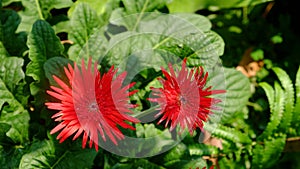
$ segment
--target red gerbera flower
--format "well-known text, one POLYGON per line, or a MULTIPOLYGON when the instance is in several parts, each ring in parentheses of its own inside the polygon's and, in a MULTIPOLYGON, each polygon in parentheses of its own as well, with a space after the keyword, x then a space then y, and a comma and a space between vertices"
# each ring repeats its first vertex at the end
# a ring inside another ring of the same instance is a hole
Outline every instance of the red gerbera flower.
POLYGON ((152 88, 154 95, 158 98, 149 98, 149 100, 153 102, 157 102, 160 106, 160 112, 154 117, 162 116, 158 123, 159 124, 166 120, 165 127, 170 123, 170 129, 172 130, 179 124, 182 131, 186 126, 191 134, 198 126, 201 130, 203 127, 203 121, 207 121, 208 115, 213 112, 211 110, 218 108, 214 105, 222 100, 214 98, 208 97, 214 94, 223 93, 226 91, 222 90, 211 90, 212 86, 205 88, 208 75, 208 73, 204 73, 202 67, 193 68, 189 71, 186 67, 186 57, 182 64, 182 68, 176 75, 174 70, 171 64, 169 64, 170 74, 162 67, 162 72, 166 79, 158 78, 164 88, 152 88))
POLYGON ((49 109, 58 110, 60 111, 52 116, 55 120, 61 122, 49 133, 53 134, 60 131, 59 135, 57 137, 61 143, 69 137, 74 134, 73 141, 83 133, 83 137, 82 148, 85 148, 88 139, 89 137, 89 147, 91 148, 94 143, 95 148, 98 152, 98 136, 100 135, 105 142, 107 135, 113 143, 117 144, 117 140, 122 140, 124 136, 117 126, 119 126, 133 130, 136 129, 126 122, 138 122, 138 120, 128 115, 127 113, 131 113, 130 108, 135 106, 128 103, 129 99, 128 97, 137 91, 127 92, 127 90, 135 84, 132 83, 122 88, 122 84, 127 72, 125 72, 119 75, 114 79, 113 78, 116 74, 117 71, 113 67, 101 77, 99 72, 96 67, 97 66, 96 62, 93 69, 91 59, 89 59, 87 70, 85 67, 84 60, 82 60, 82 67, 78 68, 75 63, 74 70, 70 64, 64 68, 65 73, 68 79, 67 83, 55 76, 52 76, 59 86, 60 87, 50 86, 53 91, 47 91, 48 94, 59 100, 59 102, 50 102, 45 104, 49 109))

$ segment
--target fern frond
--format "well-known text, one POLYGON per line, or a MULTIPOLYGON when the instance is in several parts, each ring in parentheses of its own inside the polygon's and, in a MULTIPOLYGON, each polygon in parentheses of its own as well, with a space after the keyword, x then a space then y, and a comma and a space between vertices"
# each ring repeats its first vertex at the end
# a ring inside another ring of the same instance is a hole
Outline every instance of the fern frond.
POLYGON ((300 67, 299 67, 296 77, 295 87, 296 89, 296 102, 294 110, 293 119, 292 121, 295 122, 299 122, 300 120, 300 67))
POLYGON ((273 137, 269 140, 265 140, 263 144, 256 144, 253 150, 253 153, 252 168, 269 168, 277 162, 285 146, 286 140, 286 136, 287 135, 283 134, 276 138, 273 137))
POLYGON ((218 154, 219 151, 217 147, 209 145, 203 144, 204 143, 200 143, 198 144, 193 144, 188 146, 189 154, 192 156, 196 155, 197 156, 210 156, 214 154, 218 154))
POLYGON ((270 118, 270 122, 268 123, 266 128, 263 132, 258 138, 258 140, 261 140, 271 135, 273 132, 278 126, 282 120, 283 116, 285 100, 285 94, 283 90, 278 83, 275 83, 275 95, 274 99, 268 97, 271 97, 270 94, 268 96, 268 92, 269 94, 272 87, 267 84, 261 84, 264 86, 263 88, 266 89, 267 96, 271 107, 271 103, 273 99, 273 109, 270 109, 271 114, 270 118), (265 88, 267 86, 269 87, 265 88))
POLYGON ((266 94, 270 107, 270 112, 273 112, 274 110, 274 101, 275 97, 274 94, 274 90, 272 86, 265 82, 261 82, 260 84, 259 82, 259 86, 261 86, 264 90, 266 94))
POLYGON ((206 130, 210 132, 213 136, 224 139, 230 141, 234 143, 243 143, 248 144, 252 142, 252 141, 248 135, 234 128, 226 127, 228 126, 218 125, 212 125, 206 124, 205 127, 206 130))
POLYGON ((282 121, 279 127, 285 131, 286 131, 290 125, 292 120, 294 105, 294 89, 293 84, 289 76, 285 71, 280 68, 276 67, 277 68, 273 68, 273 70, 278 77, 285 91, 286 99, 284 115, 282 121))

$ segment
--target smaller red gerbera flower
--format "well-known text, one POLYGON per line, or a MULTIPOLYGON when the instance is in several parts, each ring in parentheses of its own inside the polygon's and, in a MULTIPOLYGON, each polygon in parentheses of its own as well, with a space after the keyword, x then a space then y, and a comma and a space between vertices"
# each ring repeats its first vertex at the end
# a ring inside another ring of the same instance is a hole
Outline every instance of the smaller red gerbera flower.
POLYGON ((149 98, 150 101, 158 103, 160 106, 160 112, 154 117, 162 116, 158 123, 159 124, 165 120, 165 128, 170 122, 170 130, 172 130, 179 124, 182 131, 186 126, 191 134, 198 126, 201 130, 203 127, 203 122, 207 121, 209 114, 213 112, 211 111, 218 108, 214 105, 222 100, 218 99, 209 97, 214 94, 224 93, 226 90, 210 90, 213 88, 211 86, 206 88, 205 87, 208 76, 208 72, 204 74, 202 67, 193 68, 189 71, 186 67, 186 57, 182 64, 181 70, 176 74, 171 64, 169 64, 170 74, 163 68, 161 68, 165 79, 159 77, 158 79, 164 87, 162 88, 151 88, 154 93, 153 95, 158 97, 154 98, 149 98))
POLYGON ((84 60, 82 60, 82 67, 78 68, 76 64, 74 64, 74 70, 70 64, 64 68, 65 73, 68 79, 67 83, 55 76, 52 76, 59 86, 60 87, 50 86, 53 91, 47 91, 47 93, 58 100, 58 102, 49 102, 44 104, 50 109, 57 110, 60 111, 52 116, 55 120, 61 122, 49 133, 53 134, 60 131, 60 134, 56 137, 62 142, 74 134, 73 140, 77 139, 82 133, 83 135, 82 147, 85 148, 88 139, 89 137, 89 147, 91 148, 94 143, 95 148, 98 152, 98 138, 100 135, 105 142, 107 135, 113 143, 117 144, 117 140, 122 140, 124 136, 117 126, 119 126, 133 130, 136 129, 126 122, 131 122, 135 123, 139 121, 126 113, 131 113, 130 108, 135 107, 128 103, 129 99, 128 97, 137 91, 128 92, 127 90, 133 86, 133 83, 123 87, 121 86, 126 75, 126 72, 119 75, 114 79, 117 71, 113 67, 101 77, 97 67, 96 62, 93 69, 91 60, 90 58, 86 69, 85 67, 84 60))

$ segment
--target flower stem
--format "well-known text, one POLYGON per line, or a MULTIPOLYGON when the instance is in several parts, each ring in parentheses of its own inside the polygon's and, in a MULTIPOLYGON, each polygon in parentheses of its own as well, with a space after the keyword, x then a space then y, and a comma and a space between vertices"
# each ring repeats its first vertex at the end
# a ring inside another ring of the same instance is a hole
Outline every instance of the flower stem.
POLYGON ((157 111, 160 106, 161 105, 157 105, 155 106, 154 106, 150 108, 139 113, 136 113, 132 115, 132 116, 136 118, 140 118, 148 115, 154 112, 155 111, 157 111))

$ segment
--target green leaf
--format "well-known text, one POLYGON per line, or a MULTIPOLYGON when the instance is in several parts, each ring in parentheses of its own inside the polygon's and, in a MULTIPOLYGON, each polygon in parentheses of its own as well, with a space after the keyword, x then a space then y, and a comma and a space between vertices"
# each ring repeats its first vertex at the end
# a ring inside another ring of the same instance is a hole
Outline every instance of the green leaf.
POLYGON ((1 10, 1 15, 0 40, 3 44, 10 55, 17 56, 22 56, 23 52, 27 49, 26 44, 26 37, 27 35, 23 33, 15 34, 19 24, 20 24, 21 20, 17 13, 15 11, 11 10, 1 10))
POLYGON ((95 150, 86 149, 82 149, 77 141, 73 144, 68 146, 64 146, 60 144, 50 135, 50 140, 36 141, 32 144, 28 152, 22 158, 20 163, 19 168, 50 168, 55 169, 66 168, 79 169, 86 168, 90 168, 93 164, 94 159, 97 154, 95 150))
POLYGON ((27 43, 29 48, 29 57, 30 61, 26 68, 26 75, 32 77, 34 81, 30 85, 30 92, 35 98, 33 102, 35 106, 35 109, 39 111, 42 106, 43 108, 46 95, 45 89, 49 86, 48 82, 45 76, 44 65, 47 60, 53 57, 62 57, 62 55, 64 48, 59 39, 55 34, 53 29, 51 27, 47 22, 42 20, 39 20, 34 23, 32 30, 29 35, 27 43))
MULTIPOLYGON (((19 105, 14 105, 10 104, 9 106, 5 106, 2 111, 1 113, 0 122, 3 122, 8 124, 12 126, 11 127, 9 131, 7 132, 7 136, 11 138, 15 143, 19 143, 23 144, 27 142, 28 140, 28 134, 29 122, 30 118, 29 114, 27 110, 23 110, 20 112, 17 110, 14 109, 23 109, 23 107, 20 107, 20 102, 19 104, 16 100, 15 103, 19 105)), ((1 86, 1 81, 0 84, 1 86)), ((0 90, 1 92, 1 88, 0 90)))
POLYGON ((253 6, 257 4, 266 2, 273 1, 274 0, 227 0, 226 2, 222 1, 201 0, 196 0, 192 1, 186 0, 174 0, 167 4, 167 6, 169 9, 170 13, 181 12, 187 12, 192 13, 202 9, 210 9, 217 10, 223 8, 237 8, 251 6, 249 5, 253 6))
POLYGON ((294 109, 294 102, 295 100, 294 95, 294 91, 293 84, 289 76, 285 71, 278 67, 276 67, 272 69, 276 74, 280 81, 284 89, 284 94, 286 99, 285 102, 285 109, 282 121, 280 125, 281 128, 286 131, 290 125, 291 123, 293 114, 292 113, 294 109))
POLYGON ((227 140, 233 143, 237 143, 250 144, 252 141, 248 135, 234 128, 226 127, 228 126, 219 125, 205 124, 204 128, 214 136, 220 138, 227 140))
POLYGON ((79 62, 83 56, 87 60, 88 57, 92 57, 94 58, 99 57, 99 53, 104 51, 103 46, 107 41, 104 36, 104 28, 100 28, 101 24, 100 25, 101 21, 97 14, 88 4, 84 3, 79 3, 76 7, 71 17, 70 24, 71 29, 69 33, 69 39, 75 43, 70 47, 68 53, 71 59, 75 61, 79 62))
POLYGON ((212 86, 213 89, 222 90, 226 90, 226 94, 222 94, 214 95, 213 97, 221 99, 222 102, 218 104, 221 109, 220 111, 214 111, 214 113, 211 117, 212 121, 218 122, 225 123, 237 112, 242 110, 246 105, 250 96, 251 96, 250 85, 249 79, 240 72, 232 68, 220 68, 214 67, 209 73, 209 81, 207 86, 212 86))
POLYGON ((258 49, 256 50, 252 52, 251 52, 250 56, 251 54, 251 58, 255 61, 258 61, 264 59, 264 51, 262 49, 258 49))
POLYGON ((212 67, 216 65, 219 60, 219 56, 223 55, 224 49, 224 42, 222 38, 217 34, 211 31, 209 31, 205 33, 200 33, 188 35, 189 36, 184 37, 184 44, 191 48, 194 52, 188 56, 184 56, 188 58, 187 63, 190 66, 197 66, 204 65, 207 67, 212 67))
POLYGON ((283 42, 283 39, 281 35, 276 35, 272 37, 271 40, 274 44, 279 44, 283 42))
POLYGON ((131 32, 126 32, 119 34, 112 37, 109 43, 108 49, 109 49, 108 53, 105 56, 111 65, 118 65, 120 70, 130 69, 126 71, 132 72, 133 74, 137 73, 142 70, 148 68, 153 68, 159 71, 160 66, 167 65, 166 61, 164 59, 160 53, 159 54, 160 50, 152 50, 153 46, 158 43, 159 43, 160 39, 160 35, 144 34, 139 34, 131 32))
MULTIPOLYGON (((30 147, 27 153, 23 155, 19 165, 19 168, 39 168, 40 163, 38 162, 41 161, 46 161, 47 159, 46 154, 52 154, 55 152, 53 143, 51 141, 45 140, 43 141, 35 141, 30 147)), ((50 166, 49 167, 50 169, 50 166)))
POLYGON ((262 144, 257 143, 254 148, 253 151, 253 157, 252 164, 253 168, 268 168, 272 167, 275 163, 277 163, 285 146, 286 140, 286 135, 281 135, 278 137, 274 137, 264 141, 262 144))
POLYGON ((27 66, 26 75, 31 76, 34 80, 39 81, 43 79, 43 77, 45 77, 44 73, 43 66, 47 59, 57 56, 62 56, 62 53, 64 49, 62 44, 60 42, 59 38, 55 35, 54 31, 51 27, 46 21, 38 20, 38 21, 34 23, 32 30, 29 35, 27 45, 28 43, 29 51, 29 57, 31 61, 27 66))
POLYGON ((124 6, 123 8, 119 8, 113 11, 112 10, 111 16, 109 22, 115 25, 122 26, 120 25, 126 26, 127 30, 135 31, 138 26, 142 20, 143 21, 146 17, 147 18, 153 14, 161 14, 156 11, 164 7, 167 2, 167 0, 151 0, 153 1, 147 0, 141 0, 137 1, 133 0, 122 0, 124 6))
POLYGON ((51 17, 50 12, 53 8, 58 9, 70 7, 72 4, 72 0, 22 0, 22 5, 26 8, 18 13, 21 15, 22 21, 18 28, 17 32, 19 32, 23 31, 28 32, 30 31, 33 24, 39 19, 46 19, 51 17))
MULTIPOLYGON (((12 92, 14 92, 16 88, 16 87, 21 80, 24 79, 25 75, 22 69, 23 63, 24 62, 22 58, 12 57, 7 57, 0 60, 2 60, 0 63, 0 77, 6 85, 7 88, 12 92)), ((1 105, 0 103, 0 107, 1 109, 1 105)))
MULTIPOLYGON (((137 149, 136 152, 132 152, 137 154, 135 155, 138 157, 141 155, 145 157, 147 157, 155 155, 160 154, 161 151, 164 152, 169 148, 175 145, 176 141, 175 142, 172 138, 171 132, 168 131, 168 129, 162 130, 157 129, 154 124, 136 124, 136 133, 139 138, 147 138, 145 139, 140 139, 135 141, 134 145, 137 149)), ((133 145, 129 145, 132 146, 134 146, 133 145)))
POLYGON ((14 35, 17 28, 21 20, 17 13, 15 11, 11 10, 1 10, 1 23, 2 27, 0 28, 1 34, 0 39, 4 44, 5 46, 5 43, 9 43, 10 38, 14 35))
POLYGON ((77 0, 71 7, 68 11, 68 15, 71 16, 74 11, 75 7, 81 3, 85 3, 89 5, 93 10, 97 12, 98 15, 102 14, 105 10, 105 8, 108 2, 108 0, 94 1, 96 0, 77 0))
POLYGON ((11 127, 7 134, 13 141, 23 143, 27 141, 28 139, 29 114, 24 108, 21 102, 17 98, 18 91, 18 87, 22 86, 25 83, 20 83, 25 77, 24 73, 22 69, 23 63, 23 59, 14 57, 10 57, 2 56, 0 64, 0 108, 1 112, 0 117, 0 122, 8 123, 11 127), (3 104, 7 103, 7 105, 3 104))
POLYGON ((166 4, 167 0, 151 0, 153 1, 147 0, 138 0, 140 1, 132 0, 122 0, 126 13, 127 14, 131 14, 140 13, 140 15, 143 15, 144 12, 150 12, 155 10, 158 9, 162 8, 166 4))
MULTIPOLYGON (((2 0, 2 6, 6 6, 13 2, 17 2, 21 0, 2 0)), ((0 2, 0 6, 1 8, 1 4, 0 2)))
POLYGON ((0 110, 5 102, 12 106, 16 107, 15 111, 18 112, 22 112, 24 109, 22 105, 15 99, 14 94, 13 95, 16 86, 24 77, 25 76, 23 71, 22 70, 23 63, 23 59, 14 57, 4 57, 0 63, 0 110))
POLYGON ((269 94, 273 92, 272 90, 273 90, 271 86, 267 85, 267 83, 263 83, 261 84, 260 84, 266 92, 270 104, 270 110, 271 114, 270 121, 267 125, 266 129, 263 132, 259 137, 260 140, 264 138, 266 138, 272 134, 277 127, 281 124, 281 120, 283 119, 284 109, 284 107, 286 99, 286 95, 285 95, 283 90, 278 83, 275 83, 275 97, 273 98, 269 98, 274 94, 269 94), (272 105, 273 108, 271 108, 272 105), (272 102, 273 99, 273 104, 272 102))

